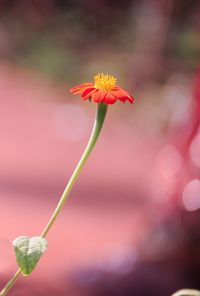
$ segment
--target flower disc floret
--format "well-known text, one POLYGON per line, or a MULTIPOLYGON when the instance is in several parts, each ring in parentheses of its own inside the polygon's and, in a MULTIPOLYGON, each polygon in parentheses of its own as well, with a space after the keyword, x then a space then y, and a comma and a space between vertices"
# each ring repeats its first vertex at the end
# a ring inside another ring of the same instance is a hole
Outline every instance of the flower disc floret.
POLYGON ((75 87, 69 90, 75 94, 82 94, 81 98, 84 100, 88 100, 86 99, 92 100, 97 103, 103 102, 107 104, 113 104, 118 100, 124 102, 128 100, 131 104, 133 103, 134 99, 130 94, 118 86, 116 86, 116 80, 117 79, 112 76, 101 74, 99 74, 94 77, 94 83, 87 83, 75 87))
POLYGON ((97 89, 103 89, 109 91, 113 89, 114 89, 116 82, 116 78, 112 77, 114 76, 105 75, 102 73, 101 75, 99 74, 94 77, 94 82, 95 80, 94 87, 97 89))

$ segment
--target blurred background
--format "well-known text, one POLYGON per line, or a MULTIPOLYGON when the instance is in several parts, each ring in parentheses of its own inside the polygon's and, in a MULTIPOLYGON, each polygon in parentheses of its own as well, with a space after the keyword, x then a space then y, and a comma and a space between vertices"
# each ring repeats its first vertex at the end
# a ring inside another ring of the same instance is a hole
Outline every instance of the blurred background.
POLYGON ((17 269, 12 242, 19 235, 39 236, 48 221, 86 145, 92 128, 96 106, 69 93, 69 89, 79 84, 93 81, 93 76, 101 72, 116 76, 119 85, 135 97, 134 105, 118 103, 110 106, 101 136, 92 154, 80 175, 57 221, 47 236, 49 246, 32 275, 26 278, 21 277, 8 295, 38 295, 109 296, 136 295, 168 296, 180 288, 200 288, 200 139, 200 0, 56 0, 0 0, 0 230, 0 283, 2 288, 17 269))

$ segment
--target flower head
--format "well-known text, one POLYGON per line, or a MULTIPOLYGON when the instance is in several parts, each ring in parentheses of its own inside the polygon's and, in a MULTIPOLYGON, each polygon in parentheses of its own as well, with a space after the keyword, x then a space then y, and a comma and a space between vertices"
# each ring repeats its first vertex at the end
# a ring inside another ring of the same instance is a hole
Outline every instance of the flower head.
POLYGON ((101 74, 99 74, 94 77, 94 83, 87 83, 75 87, 69 90, 75 94, 82 94, 81 98, 84 100, 91 99, 96 103, 103 102, 107 104, 113 104, 118 100, 124 102, 128 100, 131 104, 133 103, 134 99, 130 94, 118 86, 116 86, 116 79, 112 76, 101 74))

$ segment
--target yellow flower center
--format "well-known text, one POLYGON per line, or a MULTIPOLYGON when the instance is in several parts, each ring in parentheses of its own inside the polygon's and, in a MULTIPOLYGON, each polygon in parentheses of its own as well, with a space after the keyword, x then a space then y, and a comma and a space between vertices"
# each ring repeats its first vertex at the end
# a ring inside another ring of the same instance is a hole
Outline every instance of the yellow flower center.
POLYGON ((114 89, 116 83, 116 79, 113 76, 105 75, 102 73, 103 74, 99 74, 94 77, 94 87, 98 89, 103 89, 109 91, 113 89, 114 89))

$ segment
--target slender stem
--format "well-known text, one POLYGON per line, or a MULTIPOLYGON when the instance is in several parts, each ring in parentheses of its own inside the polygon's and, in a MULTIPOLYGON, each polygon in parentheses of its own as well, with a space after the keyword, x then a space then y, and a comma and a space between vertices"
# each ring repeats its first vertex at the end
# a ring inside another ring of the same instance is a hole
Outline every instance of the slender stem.
POLYGON ((2 296, 6 295, 8 291, 17 279, 21 273, 21 269, 18 269, 16 273, 15 274, 11 279, 2 290, 0 294, 0 296, 2 296))
MULTIPOLYGON (((92 133, 87 146, 82 156, 71 177, 65 189, 55 210, 53 214, 40 237, 45 237, 55 221, 65 202, 82 168, 89 156, 97 140, 103 125, 103 124, 107 110, 108 105, 104 103, 98 103, 97 106, 96 117, 92 133)), ((2 291, 1 290, 0 296, 5 296, 9 289, 14 283, 19 276, 21 272, 20 268, 7 284, 2 291)))
POLYGON ((42 234, 40 236, 45 237, 52 226, 63 206, 72 188, 72 187, 76 180, 82 168, 89 156, 97 140, 104 122, 105 116, 107 111, 107 107, 108 105, 104 103, 99 103, 97 106, 96 118, 95 121, 92 133, 87 146, 80 160, 71 177, 64 191, 56 208, 52 216, 44 230, 42 234))

